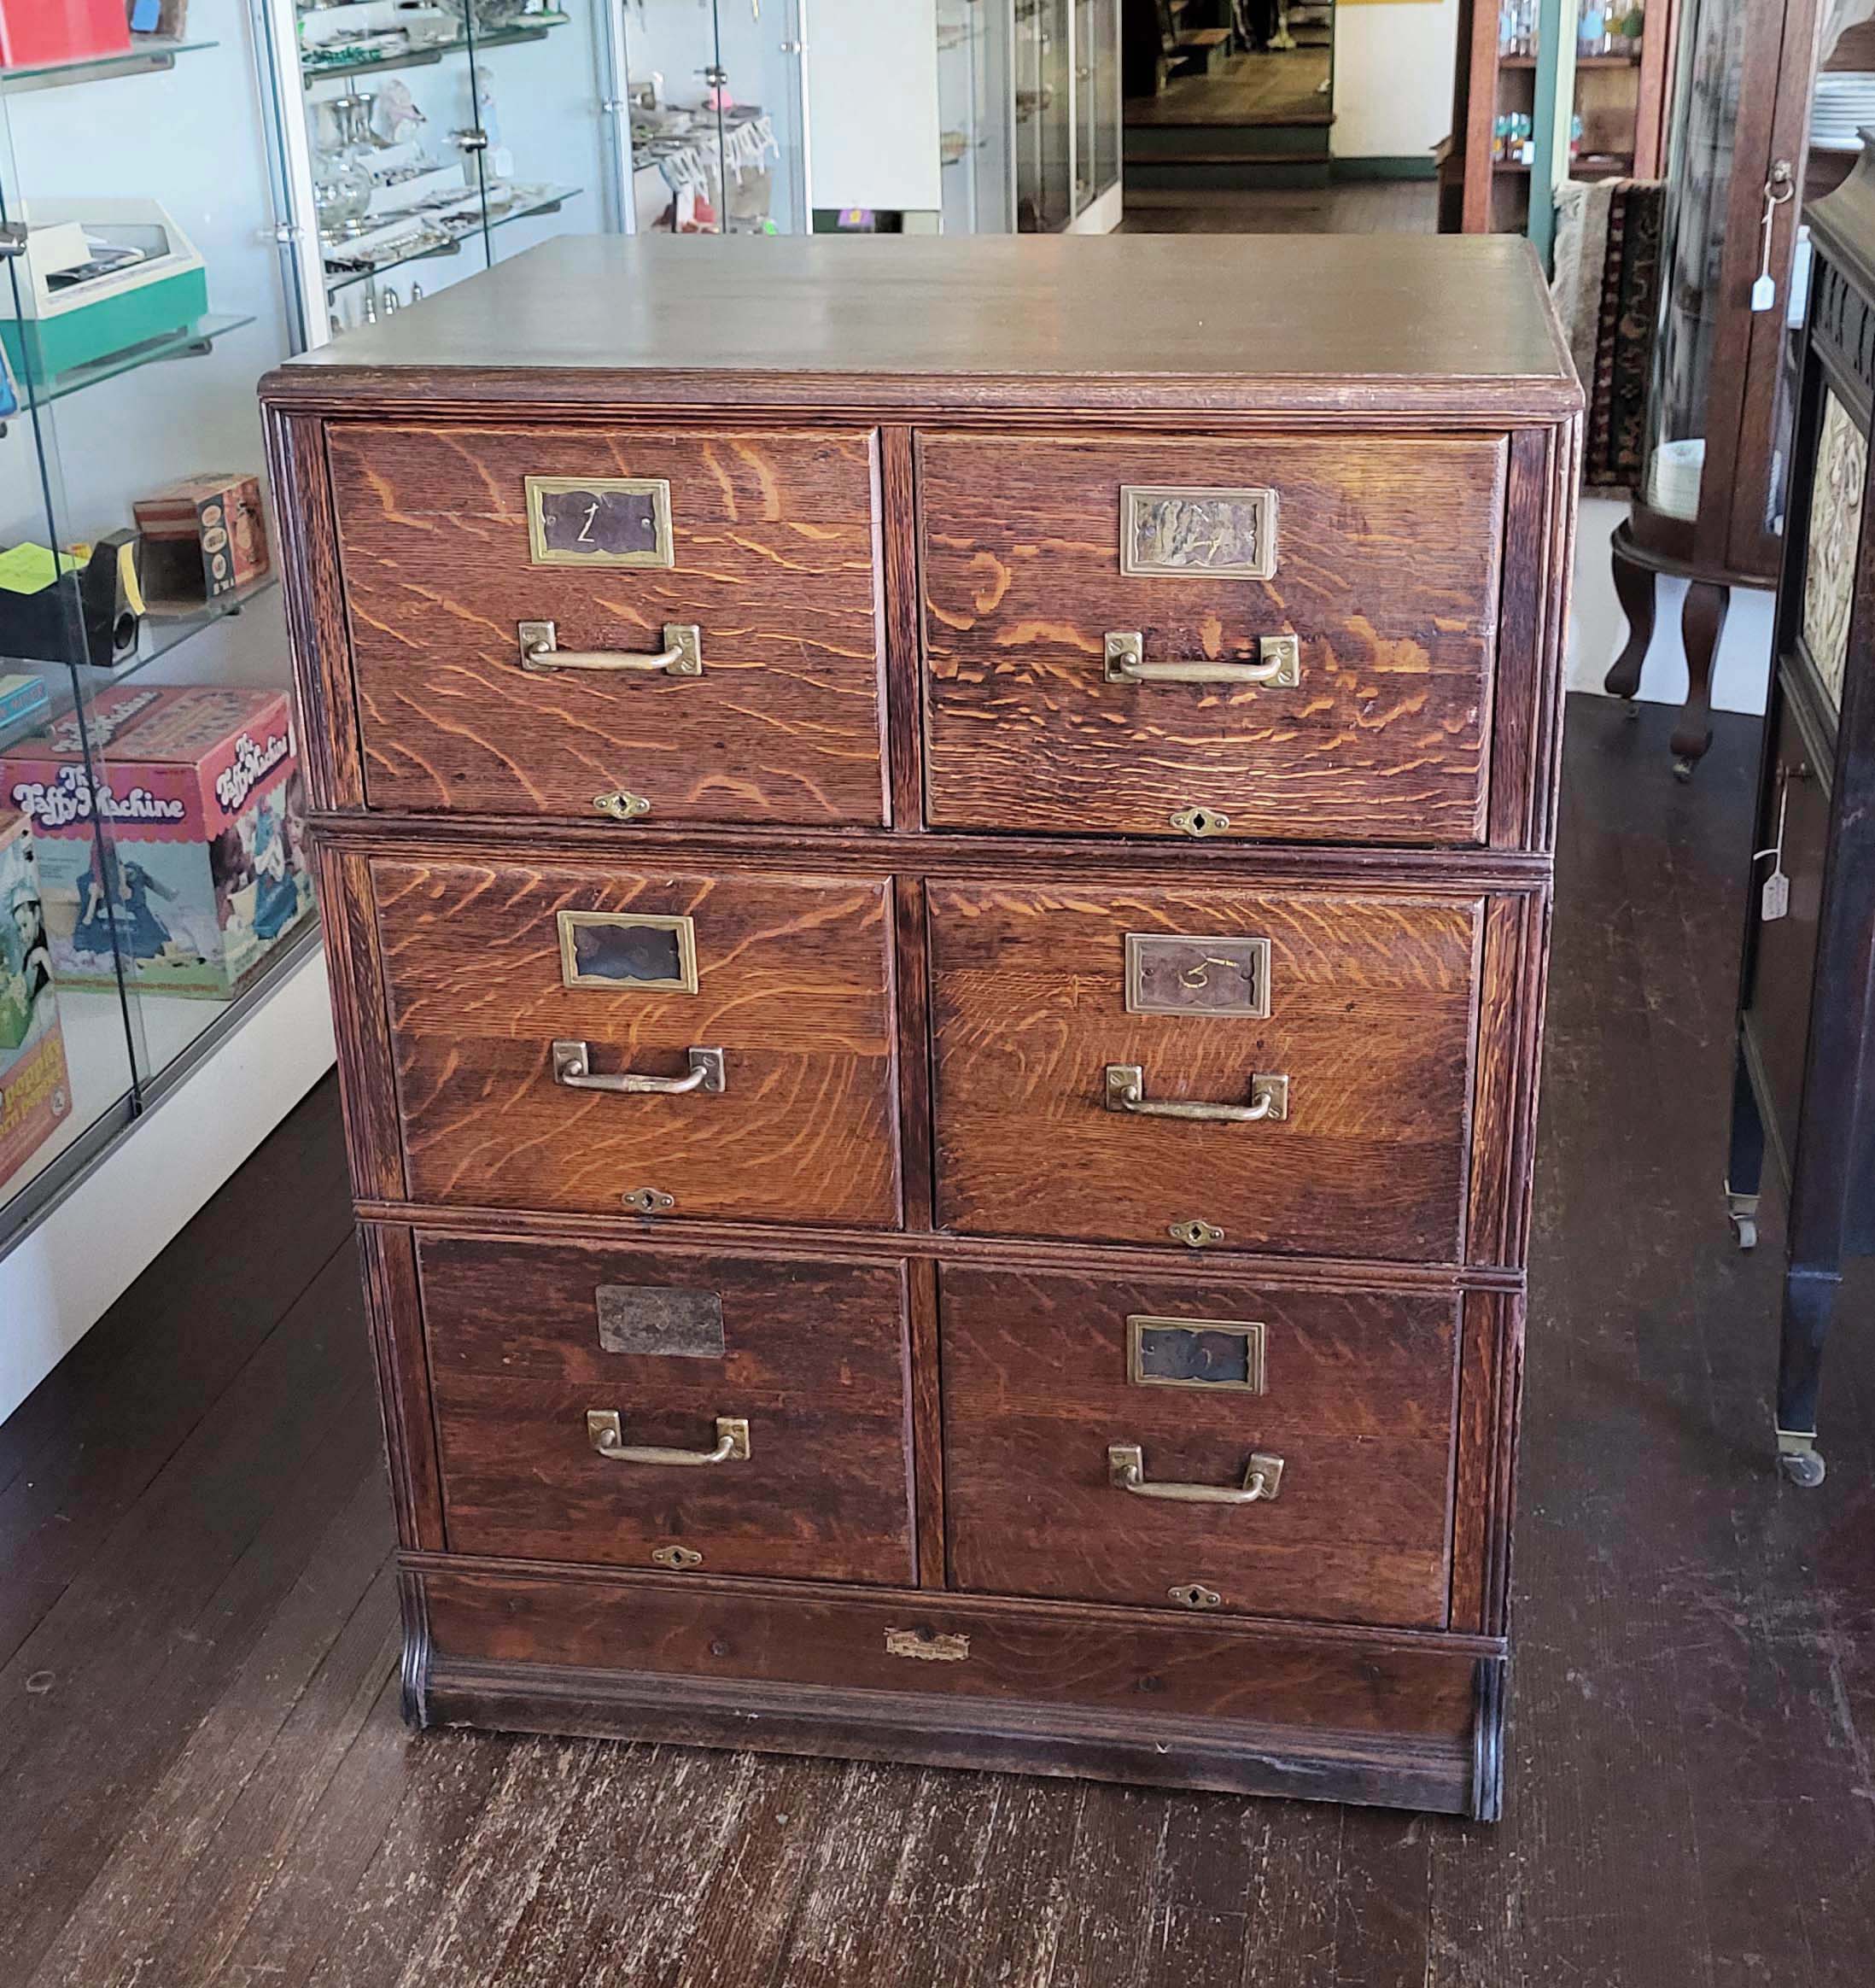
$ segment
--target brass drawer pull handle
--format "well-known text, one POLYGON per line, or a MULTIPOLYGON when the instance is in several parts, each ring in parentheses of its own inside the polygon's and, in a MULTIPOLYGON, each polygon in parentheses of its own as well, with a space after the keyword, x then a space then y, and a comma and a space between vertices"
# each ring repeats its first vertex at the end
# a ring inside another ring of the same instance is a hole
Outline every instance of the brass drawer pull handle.
POLYGON ((659 673, 675 677, 698 677, 704 674, 700 649, 700 627, 694 624, 663 624, 663 651, 655 655, 610 651, 579 652, 558 648, 556 624, 551 621, 524 621, 518 623, 519 667, 531 674, 567 670, 608 673, 659 673))
POLYGON ((1300 640, 1294 635, 1265 636, 1259 643, 1261 662, 1252 664, 1200 659, 1159 662, 1145 660, 1143 634, 1136 632, 1108 632, 1105 638, 1105 679, 1111 683, 1216 683, 1252 687, 1295 688, 1300 682, 1300 640))
POLYGON ((1282 1457, 1259 1453, 1252 1454, 1241 1487, 1210 1485, 1178 1482, 1150 1482, 1145 1477, 1142 1446, 1114 1443, 1107 1450, 1110 1484, 1135 1495, 1168 1501, 1241 1506, 1274 1500, 1278 1495, 1285 1464, 1282 1457))
POLYGON ((1288 1115, 1289 1079, 1284 1074, 1253 1074, 1250 1085, 1251 1102, 1242 1105, 1171 1100, 1148 1100, 1144 1094, 1144 1073, 1142 1066, 1106 1066, 1106 1104, 1107 1110, 1137 1115, 1231 1123, 1249 1123, 1284 1120, 1288 1115))
POLYGON ((634 1073, 596 1074, 591 1071, 588 1045, 582 1040, 560 1039, 551 1044, 553 1081, 568 1088, 636 1095, 682 1096, 698 1092, 722 1095, 727 1086, 724 1052, 720 1048, 692 1046, 686 1050, 690 1074, 682 1078, 662 1078, 634 1073))
POLYGON ((716 1465, 732 1460, 746 1460, 751 1453, 749 1424, 745 1419, 717 1418, 715 1424, 717 1439, 714 1449, 696 1451, 655 1447, 632 1447, 622 1443, 620 1416, 616 1411, 587 1411, 587 1425, 590 1446, 596 1453, 614 1461, 636 1465, 692 1467, 716 1465))

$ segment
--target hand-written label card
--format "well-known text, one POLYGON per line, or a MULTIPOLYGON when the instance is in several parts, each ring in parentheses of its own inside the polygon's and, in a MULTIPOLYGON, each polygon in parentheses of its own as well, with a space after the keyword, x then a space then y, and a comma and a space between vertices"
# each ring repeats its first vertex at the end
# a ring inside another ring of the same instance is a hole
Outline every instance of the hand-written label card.
POLYGON ((580 479, 529 476, 525 480, 531 558, 534 564, 594 564, 669 568, 674 564, 669 484, 660 479, 580 479))
POLYGON ((1270 944, 1265 938, 1238 936, 1198 936, 1128 933, 1125 938, 1125 1006, 1130 1013, 1263 1018, 1270 1014, 1270 944))

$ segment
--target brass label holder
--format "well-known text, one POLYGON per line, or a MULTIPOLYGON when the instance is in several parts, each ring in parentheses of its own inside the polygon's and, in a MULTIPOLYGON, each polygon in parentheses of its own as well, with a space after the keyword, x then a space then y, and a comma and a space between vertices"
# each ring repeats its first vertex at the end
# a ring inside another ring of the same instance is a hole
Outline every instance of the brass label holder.
POLYGON ((531 563, 540 565, 669 568, 675 564, 669 482, 653 478, 528 476, 523 481, 531 563))
POLYGON ((1227 488, 1123 485, 1120 488, 1120 565, 1123 575, 1139 577, 1267 581, 1274 577, 1277 562, 1277 492, 1271 487, 1227 488))
POLYGON ((1127 1319, 1127 1371, 1130 1385, 1264 1394, 1266 1389, 1265 1371, 1266 1325, 1262 1322, 1130 1315, 1127 1319))
POLYGON ((1266 1020, 1270 1014, 1270 942, 1264 938, 1127 933, 1124 936, 1124 997, 1128 1013, 1266 1020))
POLYGON ((596 988, 611 991, 667 992, 696 995, 698 988, 694 920, 687 915, 560 910, 556 916, 563 984, 567 988, 596 988))

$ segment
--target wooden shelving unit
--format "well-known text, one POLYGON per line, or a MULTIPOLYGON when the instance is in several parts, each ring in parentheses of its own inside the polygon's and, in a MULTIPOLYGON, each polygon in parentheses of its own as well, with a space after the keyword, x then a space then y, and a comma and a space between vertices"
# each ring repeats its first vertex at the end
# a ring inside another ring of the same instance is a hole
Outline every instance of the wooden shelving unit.
MULTIPOLYGON (((1461 0, 1452 133, 1438 150, 1440 229, 1449 232, 1522 231, 1528 219, 1528 168, 1496 155, 1495 132, 1501 115, 1533 115, 1537 57, 1501 53, 1498 0, 1461 0)), ((1649 0, 1644 29, 1633 51, 1577 57, 1574 104, 1584 126, 1580 154, 1571 172, 1578 178, 1657 177, 1663 168, 1670 60, 1677 0, 1649 0)))

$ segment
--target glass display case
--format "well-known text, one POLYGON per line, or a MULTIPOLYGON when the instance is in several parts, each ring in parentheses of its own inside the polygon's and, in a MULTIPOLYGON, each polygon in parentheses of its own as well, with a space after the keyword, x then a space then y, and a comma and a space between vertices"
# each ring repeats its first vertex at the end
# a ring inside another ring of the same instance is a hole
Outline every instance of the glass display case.
POLYGON ((1662 572, 1689 582, 1681 626, 1690 680, 1686 703, 1671 742, 1676 770, 1685 778, 1709 745, 1711 669, 1733 586, 1771 587, 1780 558, 1794 355, 1804 308, 1806 257, 1800 253, 1809 109, 1817 74, 1819 22, 1815 0, 1761 7, 1742 0, 1682 0, 1679 18, 1661 237, 1659 298, 1644 430, 1643 482, 1612 544, 1615 587, 1630 625, 1629 640, 1605 680, 1611 694, 1636 696, 1653 630, 1655 582, 1662 572))
POLYGON ((638 230, 703 233, 798 233, 809 229, 802 0, 622 0, 630 126, 633 225, 638 230))
POLYGON ((7 362, 0 425, 0 1254, 157 1100, 248 1020, 318 949, 295 744, 289 716, 287 646, 268 530, 255 381, 304 339, 300 297, 277 256, 257 18, 198 4, 185 34, 134 38, 126 54, 0 73, 0 341, 7 362))
POLYGON ((1121 120, 1119 0, 1076 0, 1074 22, 1074 95, 1076 114, 1074 206, 1077 219, 1087 215, 1109 190, 1119 186, 1121 172, 1121 120))
POLYGON ((260 0, 275 54, 274 85, 279 97, 277 173, 288 197, 285 236, 313 340, 377 318, 558 233, 613 231, 627 225, 624 58, 618 14, 601 0, 438 0, 438 4, 395 5, 388 0, 260 0))
POLYGON ((938 79, 943 193, 942 226, 946 233, 998 233, 1013 231, 1015 213, 1012 118, 1010 0, 938 0, 937 9, 938 79))
POLYGON ((1026 232, 1051 232, 1066 228, 1073 217, 1072 171, 1074 132, 1072 89, 1072 0, 1014 0, 1013 103, 1018 229, 1026 232))

